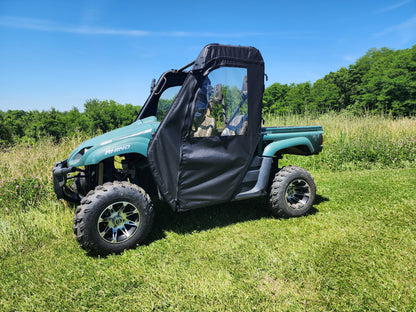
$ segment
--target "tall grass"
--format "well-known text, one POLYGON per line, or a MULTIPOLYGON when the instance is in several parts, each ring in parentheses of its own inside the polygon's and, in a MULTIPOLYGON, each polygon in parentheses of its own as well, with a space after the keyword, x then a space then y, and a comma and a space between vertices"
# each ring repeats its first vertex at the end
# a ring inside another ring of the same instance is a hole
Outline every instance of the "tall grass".
POLYGON ((77 133, 79 134, 61 140, 60 142, 56 143, 54 139, 50 137, 46 137, 35 143, 18 143, 11 147, 2 149, 0 153, 0 181, 9 178, 26 178, 32 176, 40 177, 42 179, 47 178, 51 176, 53 164, 56 162, 67 158, 74 148, 78 146, 83 141, 89 138, 88 136, 82 133, 77 133))
POLYGON ((399 118, 383 115, 356 116, 345 114, 334 114, 330 113, 316 117, 295 115, 282 117, 268 117, 265 122, 265 126, 289 126, 312 125, 322 125, 324 129, 324 148, 321 154, 311 157, 285 156, 282 162, 295 164, 314 169, 335 170, 380 168, 393 168, 416 167, 416 118, 407 117, 399 118))
POLYGON ((51 138, 44 138, 35 143, 19 143, 9 148, 2 150, 0 154, 0 211, 7 212, 19 210, 27 211, 32 207, 38 205, 42 200, 54 198, 52 183, 52 169, 56 161, 66 159, 70 152, 84 140, 88 137, 84 135, 81 134, 64 139, 57 143, 51 138))
POLYGON ((57 143, 51 138, 44 138, 35 143, 19 143, 0 152, 0 238, 0 259, 10 254, 25 252, 43 245, 44 239, 57 236, 56 232, 67 231, 64 227, 60 227, 62 215, 62 207, 55 199, 52 183, 52 169, 55 162, 65 159, 74 148, 87 138, 83 133, 64 139, 57 143))

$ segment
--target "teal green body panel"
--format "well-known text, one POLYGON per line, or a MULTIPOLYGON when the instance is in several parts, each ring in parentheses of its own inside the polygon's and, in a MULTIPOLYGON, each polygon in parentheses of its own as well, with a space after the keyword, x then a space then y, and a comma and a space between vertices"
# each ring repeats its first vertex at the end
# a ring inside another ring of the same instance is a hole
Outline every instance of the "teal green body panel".
POLYGON ((135 153, 140 154, 147 157, 147 150, 150 139, 145 138, 141 137, 133 137, 120 141, 96 148, 90 153, 87 152, 85 159, 83 159, 83 165, 88 165, 97 164, 103 160, 113 156, 127 154, 135 153))
POLYGON ((86 141, 77 147, 71 154, 68 159, 68 166, 75 167, 97 164, 107 158, 119 155, 135 153, 147 156, 147 151, 148 145, 152 137, 159 125, 155 117, 149 117, 142 120, 139 120, 127 126, 109 132, 86 141))
POLYGON ((323 130, 321 126, 310 126, 306 127, 294 127, 264 128, 262 134, 263 134, 262 138, 263 142, 269 142, 263 151, 262 156, 267 157, 272 157, 280 151, 293 147, 305 146, 309 150, 309 154, 318 154, 322 149, 322 140, 323 130))

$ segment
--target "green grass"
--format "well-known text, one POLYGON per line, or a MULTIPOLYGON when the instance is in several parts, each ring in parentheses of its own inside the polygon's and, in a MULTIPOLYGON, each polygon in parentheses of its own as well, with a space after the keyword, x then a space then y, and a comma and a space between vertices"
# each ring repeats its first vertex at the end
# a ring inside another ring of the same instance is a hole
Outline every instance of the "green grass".
POLYGON ((100 258, 89 257, 78 246, 71 230, 73 208, 51 200, 46 200, 24 212, 1 212, 1 244, 0 310, 5 311, 115 311, 135 310, 146 311, 331 311, 413 311, 416 307, 416 277, 413 272, 416 259, 416 194, 413 190, 416 184, 416 169, 398 169, 346 172, 314 172, 318 188, 318 199, 312 214, 298 219, 274 219, 265 211, 263 200, 246 201, 179 214, 172 213, 167 206, 158 206, 155 225, 147 244, 119 255, 100 258))
POLYGON ((416 259, 416 167, 415 156, 416 120, 411 118, 395 119, 381 116, 355 117, 340 115, 325 115, 314 119, 296 116, 266 121, 266 125, 302 125, 323 124, 325 132, 325 145, 323 153, 316 157, 286 157, 283 162, 300 165, 311 171, 317 183, 318 196, 311 215, 295 219, 274 219, 267 213, 265 200, 249 200, 178 214, 174 213, 165 205, 157 205, 154 227, 146 244, 117 256, 113 255, 103 258, 89 257, 77 244, 72 229, 74 207, 56 201, 52 189, 51 172, 54 162, 64 159, 86 137, 82 135, 66 139, 58 144, 47 138, 35 144, 19 144, 0 152, 0 311, 290 311, 416 311, 416 278, 413 270, 416 259))

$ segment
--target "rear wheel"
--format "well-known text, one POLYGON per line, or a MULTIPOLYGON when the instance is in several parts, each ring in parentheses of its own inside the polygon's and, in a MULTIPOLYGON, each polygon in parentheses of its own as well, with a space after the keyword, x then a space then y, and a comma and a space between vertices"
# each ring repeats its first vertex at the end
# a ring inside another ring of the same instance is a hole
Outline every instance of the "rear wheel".
POLYGON ((150 231, 153 223, 154 215, 153 206, 149 197, 143 189, 134 184, 115 181, 97 187, 91 191, 82 199, 81 204, 77 208, 74 218, 74 231, 77 240, 81 247, 86 250, 89 254, 98 255, 105 255, 113 253, 119 253, 126 249, 133 248, 142 242, 150 231))
POLYGON ((276 173, 270 188, 269 197, 269 207, 274 215, 280 217, 297 217, 305 215, 311 208, 315 199, 316 193, 316 186, 313 178, 310 173, 301 167, 293 166, 287 166, 289 167, 284 167, 276 173))

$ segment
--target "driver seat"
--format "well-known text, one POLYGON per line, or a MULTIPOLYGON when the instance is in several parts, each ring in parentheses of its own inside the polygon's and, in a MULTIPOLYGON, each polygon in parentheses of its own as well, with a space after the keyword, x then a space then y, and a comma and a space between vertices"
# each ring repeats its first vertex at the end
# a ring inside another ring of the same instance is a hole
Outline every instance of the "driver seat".
POLYGON ((248 125, 247 115, 239 115, 234 118, 233 119, 224 129, 221 134, 221 136, 222 136, 245 135, 247 131, 248 125))
POLYGON ((194 137, 208 137, 212 136, 216 134, 216 123, 215 118, 211 117, 211 110, 210 106, 209 106, 205 115, 204 120, 199 126, 197 130, 194 134, 194 137))

